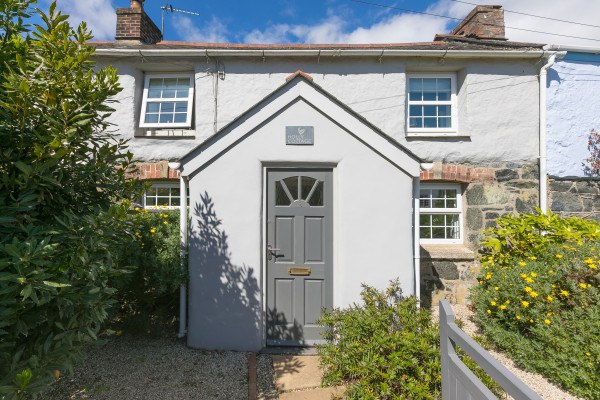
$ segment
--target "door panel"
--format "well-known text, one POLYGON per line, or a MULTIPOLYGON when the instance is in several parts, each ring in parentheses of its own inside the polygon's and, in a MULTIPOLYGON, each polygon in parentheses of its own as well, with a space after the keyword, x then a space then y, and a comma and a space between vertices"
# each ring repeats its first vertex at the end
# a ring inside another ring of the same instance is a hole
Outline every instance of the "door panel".
POLYGON ((328 169, 275 169, 267 171, 267 257, 267 345, 310 345, 321 340, 321 328, 314 324, 323 307, 331 308, 333 296, 332 231, 332 171, 328 169))

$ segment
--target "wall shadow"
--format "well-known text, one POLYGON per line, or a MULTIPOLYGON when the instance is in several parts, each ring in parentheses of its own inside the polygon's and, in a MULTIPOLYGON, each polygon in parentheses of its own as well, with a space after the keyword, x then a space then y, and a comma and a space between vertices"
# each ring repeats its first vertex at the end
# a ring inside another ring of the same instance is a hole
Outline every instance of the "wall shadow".
POLYGON ((189 233, 189 312, 188 345, 198 348, 255 351, 262 347, 262 334, 263 320, 261 303, 260 272, 247 264, 233 265, 228 243, 228 236, 222 226, 222 221, 217 217, 213 201, 207 192, 200 196, 200 201, 192 206, 189 233))

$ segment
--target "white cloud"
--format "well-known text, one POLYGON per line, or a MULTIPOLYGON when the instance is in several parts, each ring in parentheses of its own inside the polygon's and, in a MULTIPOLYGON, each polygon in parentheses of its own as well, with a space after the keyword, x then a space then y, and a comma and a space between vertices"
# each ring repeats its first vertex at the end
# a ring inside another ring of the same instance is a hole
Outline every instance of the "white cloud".
POLYGON ((186 16, 176 15, 172 24, 180 38, 185 41, 195 42, 218 43, 228 42, 227 36, 228 32, 227 28, 217 17, 213 16, 210 21, 204 23, 201 28, 195 25, 191 18, 186 16))
MULTIPOLYGON (((69 21, 72 26, 77 26, 80 22, 85 21, 89 29, 91 29, 95 40, 114 40, 116 29, 116 9, 111 0, 87 0, 83 1, 77 0, 57 0, 57 7, 62 13, 70 15, 69 21)), ((51 2, 47 1, 48 5, 51 2)))

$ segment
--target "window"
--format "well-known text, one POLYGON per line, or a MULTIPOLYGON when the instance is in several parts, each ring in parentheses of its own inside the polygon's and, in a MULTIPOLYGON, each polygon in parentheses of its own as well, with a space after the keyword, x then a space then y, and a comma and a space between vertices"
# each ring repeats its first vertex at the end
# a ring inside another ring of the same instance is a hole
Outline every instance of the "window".
POLYGON ((140 127, 145 128, 187 128, 191 127, 192 119, 192 112, 194 88, 193 74, 184 74, 182 75, 149 75, 145 76, 140 127))
MULTIPOLYGON (((145 209, 173 209, 179 207, 180 203, 180 187, 179 182, 175 183, 162 183, 152 184, 150 188, 144 193, 143 204, 145 209)), ((187 200, 187 204, 189 207, 189 188, 188 186, 187 200)))
POLYGON ((426 134, 456 134, 457 129, 456 112, 456 87, 455 76, 451 74, 446 74, 442 75, 407 75, 407 134, 416 136, 426 134))
POLYGON ((422 184, 420 192, 420 243, 443 244, 455 244, 462 243, 462 207, 461 190, 459 185, 426 184, 422 184))

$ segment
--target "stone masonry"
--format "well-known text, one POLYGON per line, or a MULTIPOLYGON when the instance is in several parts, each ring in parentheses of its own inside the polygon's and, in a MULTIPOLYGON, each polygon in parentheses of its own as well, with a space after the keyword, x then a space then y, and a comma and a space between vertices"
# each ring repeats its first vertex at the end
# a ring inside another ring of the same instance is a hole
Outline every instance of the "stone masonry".
POLYGON ((548 191, 548 202, 550 210, 555 213, 565 216, 575 216, 587 219, 593 219, 600 222, 600 178, 580 178, 576 179, 560 178, 549 178, 548 191))
POLYGON ((478 245, 483 239, 482 231, 495 225, 495 219, 509 214, 532 213, 539 204, 539 170, 537 164, 501 163, 493 163, 485 165, 451 165, 440 163, 434 163, 434 167, 430 170, 421 173, 421 181, 460 183, 463 191, 463 205, 464 245, 423 245, 421 252, 421 297, 425 307, 436 303, 441 298, 447 298, 451 303, 468 304, 468 288, 477 283, 475 278, 479 267, 477 253, 478 245))

